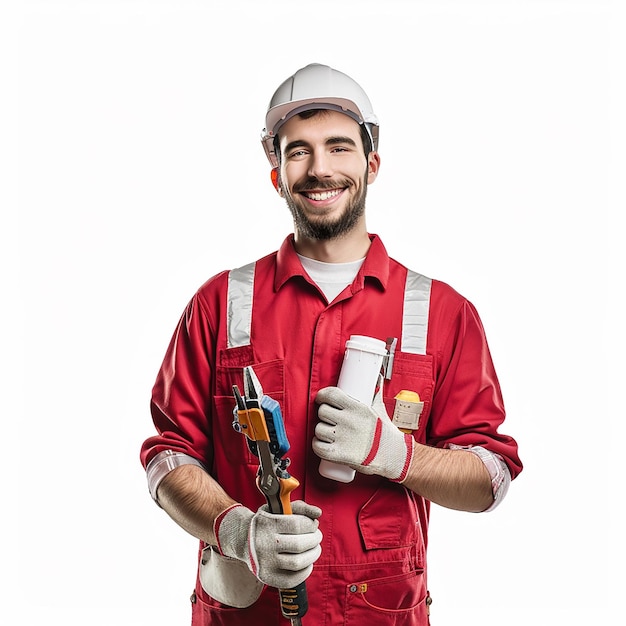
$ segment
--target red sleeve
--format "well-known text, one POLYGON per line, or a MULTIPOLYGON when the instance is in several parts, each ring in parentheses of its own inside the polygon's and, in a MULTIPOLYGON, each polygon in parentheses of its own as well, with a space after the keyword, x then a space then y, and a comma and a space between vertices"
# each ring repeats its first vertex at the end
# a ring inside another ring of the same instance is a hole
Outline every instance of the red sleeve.
POLYGON ((197 293, 186 308, 172 337, 154 385, 150 404, 152 417, 157 433, 142 444, 140 456, 144 468, 154 456, 164 450, 172 450, 188 454, 210 468, 212 459, 211 447, 210 394, 213 367, 212 330, 197 293))
MULTIPOLYGON (((440 334, 440 341, 435 340, 436 372, 428 442, 442 448, 452 443, 462 446, 481 446, 501 456, 514 478, 522 469, 516 441, 511 437, 497 432, 505 417, 504 403, 483 327, 476 310, 472 304, 454 293, 454 297, 444 299, 447 303, 435 309, 432 321, 436 334, 440 334)), ((450 288, 440 283, 436 288, 444 291, 450 288)))

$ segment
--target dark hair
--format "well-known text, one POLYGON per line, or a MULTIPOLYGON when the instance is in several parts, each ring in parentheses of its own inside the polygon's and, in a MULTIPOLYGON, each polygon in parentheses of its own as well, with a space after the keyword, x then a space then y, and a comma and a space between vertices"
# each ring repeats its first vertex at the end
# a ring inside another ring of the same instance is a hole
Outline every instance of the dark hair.
MULTIPOLYGON (((364 123, 359 123, 359 129, 365 155, 367 156, 370 152, 374 150, 369 132, 364 123)), ((312 109, 301 112, 296 115, 302 119, 308 119, 327 112, 327 109, 312 109)), ((274 149, 279 165, 281 161, 281 156, 279 135, 278 132, 274 138, 274 149)))

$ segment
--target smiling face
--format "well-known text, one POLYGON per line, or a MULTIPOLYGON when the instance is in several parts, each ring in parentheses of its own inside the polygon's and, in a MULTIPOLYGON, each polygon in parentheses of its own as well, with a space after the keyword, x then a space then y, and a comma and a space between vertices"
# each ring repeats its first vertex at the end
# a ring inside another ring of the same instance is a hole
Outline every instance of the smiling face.
POLYGON ((335 111, 321 110, 310 116, 302 117, 297 115, 286 122, 279 131, 281 160, 278 192, 285 198, 293 217, 297 234, 313 240, 327 240, 336 238, 354 230, 359 225, 365 230, 364 214, 367 185, 375 180, 379 164, 378 154, 372 151, 366 157, 358 123, 346 115, 335 111))

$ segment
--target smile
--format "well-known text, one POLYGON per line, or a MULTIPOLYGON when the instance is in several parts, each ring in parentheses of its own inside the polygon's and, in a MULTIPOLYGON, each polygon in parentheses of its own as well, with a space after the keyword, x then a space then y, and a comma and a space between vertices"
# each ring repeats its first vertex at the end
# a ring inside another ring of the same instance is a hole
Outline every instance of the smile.
POLYGON ((325 191, 319 192, 302 192, 306 197, 312 200, 321 201, 330 199, 339 195, 344 190, 340 189, 336 189, 334 190, 325 191))

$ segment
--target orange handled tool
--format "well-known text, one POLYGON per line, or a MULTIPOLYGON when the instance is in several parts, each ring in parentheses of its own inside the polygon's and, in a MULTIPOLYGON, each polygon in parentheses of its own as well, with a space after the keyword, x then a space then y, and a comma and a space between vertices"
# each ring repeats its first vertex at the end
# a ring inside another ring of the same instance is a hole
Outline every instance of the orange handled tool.
MULTIPOLYGON (((233 427, 237 431, 246 435, 248 447, 259 459, 260 463, 257 475, 257 486, 264 495, 271 513, 292 515, 290 495, 299 485, 299 481, 290 475, 287 469, 290 459, 283 457, 289 448, 279 404, 271 398, 263 394, 262 388, 251 366, 244 368, 244 396, 236 385, 232 386, 236 404, 233 427)), ((292 589, 279 589, 282 614, 286 618, 291 620, 292 626, 301 626, 301 619, 309 609, 305 581, 292 589)))

